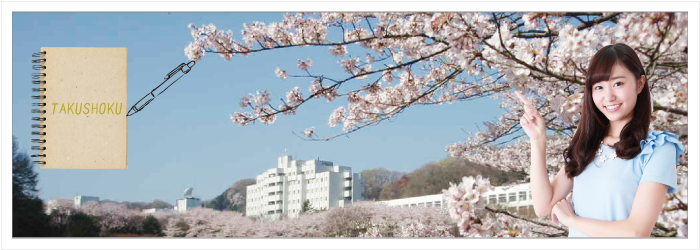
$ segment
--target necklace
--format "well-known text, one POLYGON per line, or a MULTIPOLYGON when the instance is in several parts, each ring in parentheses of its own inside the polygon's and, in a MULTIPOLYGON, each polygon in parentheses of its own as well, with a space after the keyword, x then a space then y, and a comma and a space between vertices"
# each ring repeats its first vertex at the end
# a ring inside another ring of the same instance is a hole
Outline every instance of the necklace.
POLYGON ((610 154, 608 156, 602 155, 602 151, 603 141, 601 141, 601 145, 596 153, 596 156, 600 156, 599 160, 602 164, 603 163, 607 160, 611 160, 616 158, 617 156, 615 151, 614 151, 610 154))

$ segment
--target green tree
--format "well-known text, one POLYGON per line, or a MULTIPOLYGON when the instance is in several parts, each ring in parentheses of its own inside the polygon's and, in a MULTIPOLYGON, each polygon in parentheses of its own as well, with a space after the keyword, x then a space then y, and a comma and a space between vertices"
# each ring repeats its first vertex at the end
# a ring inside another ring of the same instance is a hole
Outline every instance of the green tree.
POLYGON ((70 215, 75 210, 60 208, 62 209, 53 209, 48 216, 48 221, 51 233, 49 236, 52 237, 61 237, 65 236, 65 233, 68 219, 70 215))
POLYGON ((145 234, 163 236, 163 234, 160 223, 158 221, 154 216, 150 215, 148 215, 144 221, 142 223, 142 233, 145 234))
POLYGON ((225 197, 223 193, 206 203, 203 203, 203 207, 210 208, 221 211, 228 209, 231 204, 225 197))
POLYGON ((314 213, 315 211, 315 210, 312 206, 310 200, 306 199, 302 205, 302 208, 300 214, 305 214, 314 213))
POLYGON ((16 138, 13 134, 13 156, 12 174, 13 200, 12 204, 13 208, 12 218, 13 226, 13 237, 27 237, 50 236, 49 218, 44 211, 43 201, 37 198, 37 173, 34 172, 32 163, 26 153, 20 151, 20 148, 16 138))
POLYGON ((210 208, 221 211, 227 210, 245 213, 246 197, 246 187, 255 183, 255 179, 243 179, 237 181, 230 187, 219 195, 213 199, 203 203, 204 207, 210 208))
POLYGON ((70 215, 68 218, 65 231, 65 237, 95 237, 99 236, 100 230, 100 226, 98 220, 92 216, 82 213, 78 212, 70 215))
POLYGON ((153 202, 148 205, 148 209, 149 208, 168 209, 173 207, 173 205, 169 203, 162 200, 156 199, 153 202))

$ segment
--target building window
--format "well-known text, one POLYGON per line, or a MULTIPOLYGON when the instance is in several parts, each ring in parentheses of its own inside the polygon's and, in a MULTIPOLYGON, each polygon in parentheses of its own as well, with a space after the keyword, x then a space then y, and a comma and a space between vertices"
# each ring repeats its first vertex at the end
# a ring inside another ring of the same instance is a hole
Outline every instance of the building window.
POLYGON ((526 200, 527 196, 527 192, 525 191, 520 191, 519 194, 519 199, 522 201, 526 200))
POLYGON ((513 192, 508 194, 509 198, 509 202, 513 202, 516 201, 516 194, 517 193, 513 192))
POLYGON ((529 192, 529 199, 532 200, 531 192, 529 192))
POLYGON ((441 201, 435 201, 434 204, 436 207, 441 207, 441 201))
POLYGON ((489 204, 493 204, 497 203, 496 195, 495 194, 493 195, 489 195, 489 199, 488 202, 489 204))
POLYGON ((506 195, 504 192, 503 194, 499 194, 498 197, 498 202, 501 203, 505 203, 506 201, 506 195))

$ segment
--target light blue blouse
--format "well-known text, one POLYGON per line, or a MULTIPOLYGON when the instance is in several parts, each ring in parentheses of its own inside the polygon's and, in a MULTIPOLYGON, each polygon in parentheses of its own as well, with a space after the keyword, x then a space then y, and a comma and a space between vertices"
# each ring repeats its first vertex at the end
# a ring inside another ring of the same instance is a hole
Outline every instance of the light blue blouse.
MULTIPOLYGON (((677 182, 676 167, 679 161, 679 157, 684 151, 684 146, 678 141, 678 136, 667 132, 661 132, 650 130, 647 139, 640 142, 642 150, 635 158, 628 160, 617 158, 600 163, 598 155, 585 169, 580 175, 574 177, 572 203, 575 212, 578 216, 593 219, 607 221, 615 221, 627 219, 630 214, 637 189, 640 183, 650 181, 668 185, 668 193, 675 193, 677 189, 677 182)), ((570 226, 569 231, 569 237, 588 237, 570 226)), ((614 152, 613 148, 603 144, 602 149, 602 155, 607 156, 614 152)))

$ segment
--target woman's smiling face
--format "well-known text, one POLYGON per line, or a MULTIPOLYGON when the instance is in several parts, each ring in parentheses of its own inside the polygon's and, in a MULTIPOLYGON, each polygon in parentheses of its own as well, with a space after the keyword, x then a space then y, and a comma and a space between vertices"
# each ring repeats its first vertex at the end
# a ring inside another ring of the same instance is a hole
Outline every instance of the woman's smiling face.
POLYGON ((611 123, 621 121, 628 122, 632 119, 633 113, 637 100, 637 96, 643 89, 646 76, 642 76, 638 81, 633 74, 619 62, 614 64, 609 80, 596 83, 592 86, 592 98, 596 107, 606 116, 611 123))

